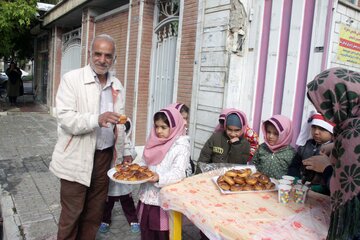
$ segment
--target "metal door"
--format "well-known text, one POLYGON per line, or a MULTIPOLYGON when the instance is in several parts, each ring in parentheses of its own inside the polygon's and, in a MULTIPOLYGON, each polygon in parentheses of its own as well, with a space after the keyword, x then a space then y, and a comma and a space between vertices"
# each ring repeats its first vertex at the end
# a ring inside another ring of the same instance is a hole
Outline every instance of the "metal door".
POLYGON ((81 67, 81 30, 80 28, 64 34, 63 33, 62 39, 63 45, 62 50, 61 71, 61 76, 67 72, 71 70, 76 69, 81 67))
POLYGON ((155 50, 153 51, 152 66, 152 73, 151 110, 152 108, 151 116, 157 111, 169 104, 173 102, 174 83, 176 52, 177 41, 178 37, 179 5, 178 1, 165 1, 163 0, 158 2, 157 6, 158 18, 158 23, 154 31, 156 38, 155 50))

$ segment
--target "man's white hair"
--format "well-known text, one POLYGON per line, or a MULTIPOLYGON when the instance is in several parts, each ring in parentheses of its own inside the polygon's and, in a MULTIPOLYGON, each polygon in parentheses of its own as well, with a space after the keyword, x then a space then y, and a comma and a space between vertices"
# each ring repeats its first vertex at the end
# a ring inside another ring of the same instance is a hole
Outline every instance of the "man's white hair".
POLYGON ((106 34, 101 34, 97 36, 92 40, 91 44, 90 53, 91 57, 92 55, 95 41, 96 41, 100 39, 107 40, 105 41, 111 42, 114 48, 113 59, 114 61, 116 58, 116 45, 114 40, 110 35, 106 34))

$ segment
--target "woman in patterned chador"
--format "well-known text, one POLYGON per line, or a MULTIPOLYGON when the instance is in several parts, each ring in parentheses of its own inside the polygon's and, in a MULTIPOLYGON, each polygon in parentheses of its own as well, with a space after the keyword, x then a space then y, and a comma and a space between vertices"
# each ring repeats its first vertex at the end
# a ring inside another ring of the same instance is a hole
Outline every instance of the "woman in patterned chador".
POLYGON ((333 169, 333 173, 330 180, 330 186, 332 210, 329 230, 328 235, 328 239, 360 239, 360 139, 360 73, 341 68, 331 68, 317 75, 313 81, 308 84, 308 97, 315 107, 326 119, 335 123, 334 134, 334 146, 330 156, 333 169))

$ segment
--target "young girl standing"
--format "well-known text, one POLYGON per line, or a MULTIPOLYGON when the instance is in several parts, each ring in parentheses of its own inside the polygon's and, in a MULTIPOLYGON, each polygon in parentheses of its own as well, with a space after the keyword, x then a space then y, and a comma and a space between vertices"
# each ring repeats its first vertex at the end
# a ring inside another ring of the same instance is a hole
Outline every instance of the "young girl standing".
POLYGON ((295 150, 290 144, 292 137, 292 127, 291 120, 284 116, 280 115, 275 115, 267 120, 262 124, 262 129, 264 137, 264 143, 262 143, 255 153, 252 159, 252 163, 256 166, 257 170, 273 178, 277 179, 281 179, 282 176, 287 174, 288 168, 291 163, 293 158, 295 154, 295 150))
MULTIPOLYGON (((131 192, 133 191, 133 185, 129 185, 117 183, 113 181, 109 182, 108 196, 105 205, 102 222, 99 229, 100 233, 105 233, 109 231, 112 220, 112 211, 116 201, 120 201, 124 214, 131 228, 131 232, 138 233, 140 229, 136 213, 136 209, 134 203, 131 192)), ((132 130, 132 124, 129 117, 123 127, 123 131, 118 133, 118 139, 119 144, 116 146, 117 152, 117 158, 123 163, 131 163, 135 159, 137 154, 135 148, 130 139, 130 137, 132 130)), ((113 161, 113 166, 119 163, 117 160, 115 164, 113 161)))
POLYGON ((150 170, 154 172, 154 176, 147 182, 141 185, 139 192, 138 217, 140 222, 141 234, 141 239, 145 240, 150 239, 169 239, 169 220, 168 213, 163 210, 160 206, 159 197, 161 187, 181 181, 185 176, 185 171, 189 163, 190 153, 190 147, 189 138, 186 134, 185 122, 182 116, 178 110, 174 108, 165 108, 154 114, 154 124, 147 142, 145 146, 142 160, 139 164, 148 166, 150 170))

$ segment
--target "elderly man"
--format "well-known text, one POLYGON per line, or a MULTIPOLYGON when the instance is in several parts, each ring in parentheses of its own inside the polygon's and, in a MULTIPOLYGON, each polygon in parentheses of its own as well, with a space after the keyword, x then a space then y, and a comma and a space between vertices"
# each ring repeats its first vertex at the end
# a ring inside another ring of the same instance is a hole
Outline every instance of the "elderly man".
POLYGON ((95 37, 91 45, 90 56, 90 64, 82 68, 74 70, 63 75, 56 97, 56 105, 58 125, 58 140, 55 147, 50 165, 50 169, 60 180, 61 187, 60 191, 61 205, 62 209, 59 221, 58 239, 94 239, 101 222, 104 205, 107 195, 109 179, 106 174, 114 155, 114 150, 118 129, 117 125, 120 115, 124 112, 123 88, 119 80, 109 73, 115 59, 115 43, 111 36, 103 34, 95 37))

